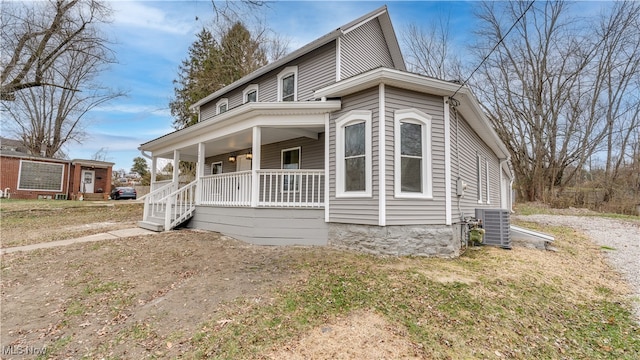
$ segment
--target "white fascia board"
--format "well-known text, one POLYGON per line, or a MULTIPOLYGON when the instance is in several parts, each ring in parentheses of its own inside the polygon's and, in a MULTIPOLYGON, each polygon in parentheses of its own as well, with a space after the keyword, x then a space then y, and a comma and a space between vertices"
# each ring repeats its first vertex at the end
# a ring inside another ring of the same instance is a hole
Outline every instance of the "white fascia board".
MULTIPOLYGON (((216 137, 210 137, 210 131, 217 131, 222 128, 229 127, 234 128, 237 124, 249 119, 257 120, 262 116, 273 116, 273 120, 281 119, 278 124, 284 126, 294 126, 299 125, 289 121, 285 121, 286 115, 296 115, 302 126, 309 125, 304 119, 309 115, 320 115, 337 110, 341 108, 341 100, 331 100, 329 101, 299 102, 294 103, 290 102, 251 102, 230 110, 211 119, 200 122, 194 125, 168 134, 143 144, 137 149, 147 151, 156 152, 163 148, 173 145, 184 140, 192 140, 196 137, 206 136, 208 141, 216 137)), ((271 124, 263 124, 257 123, 256 126, 266 126, 271 124)), ((324 117, 322 116, 321 124, 324 124, 324 117)))

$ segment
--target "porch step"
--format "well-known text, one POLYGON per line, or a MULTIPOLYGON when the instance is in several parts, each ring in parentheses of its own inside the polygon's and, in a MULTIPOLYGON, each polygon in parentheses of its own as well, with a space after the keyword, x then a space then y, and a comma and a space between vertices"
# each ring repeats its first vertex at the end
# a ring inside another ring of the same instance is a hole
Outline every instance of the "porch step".
POLYGON ((149 230, 157 232, 163 232, 164 230, 164 225, 153 221, 144 221, 144 220, 138 222, 138 227, 149 230))

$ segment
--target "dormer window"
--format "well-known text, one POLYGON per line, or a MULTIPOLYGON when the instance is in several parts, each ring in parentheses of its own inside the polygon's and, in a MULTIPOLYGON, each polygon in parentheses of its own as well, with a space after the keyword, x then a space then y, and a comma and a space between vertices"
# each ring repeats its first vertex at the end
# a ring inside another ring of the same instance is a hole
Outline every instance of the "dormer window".
POLYGON ((288 67, 278 74, 278 101, 297 101, 298 72, 297 66, 291 66, 293 67, 288 67))
POLYGON ((256 84, 252 84, 247 87, 243 92, 243 103, 256 102, 258 101, 258 85, 256 84))
POLYGON ((228 99, 226 98, 222 98, 224 99, 220 99, 216 104, 216 112, 217 114, 221 114, 227 111, 228 109, 228 99))

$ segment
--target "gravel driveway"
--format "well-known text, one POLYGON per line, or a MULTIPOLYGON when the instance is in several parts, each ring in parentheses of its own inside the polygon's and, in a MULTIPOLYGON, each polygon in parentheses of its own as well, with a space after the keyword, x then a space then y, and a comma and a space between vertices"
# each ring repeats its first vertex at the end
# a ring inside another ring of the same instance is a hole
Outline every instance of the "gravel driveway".
POLYGON ((635 314, 640 322, 640 224, 613 219, 589 216, 548 215, 538 214, 525 216, 513 216, 517 219, 553 226, 568 226, 583 232, 593 240, 597 245, 615 249, 616 250, 603 250, 606 256, 614 268, 621 273, 624 279, 629 283, 633 293, 635 314))

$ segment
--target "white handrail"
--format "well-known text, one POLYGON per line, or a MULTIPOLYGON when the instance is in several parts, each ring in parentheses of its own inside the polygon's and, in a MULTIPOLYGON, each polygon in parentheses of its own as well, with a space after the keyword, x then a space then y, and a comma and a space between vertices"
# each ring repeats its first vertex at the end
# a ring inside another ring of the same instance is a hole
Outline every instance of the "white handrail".
POLYGON ((169 230, 183 222, 191 216, 195 210, 195 192, 200 181, 196 180, 176 190, 158 201, 165 204, 164 221, 164 226, 165 230, 169 230))
POLYGON ((144 196, 144 203, 143 220, 147 220, 155 214, 164 212, 166 204, 162 200, 169 194, 173 192, 177 189, 178 185, 176 182, 169 182, 152 191, 144 196))
POLYGON ((252 171, 241 171, 237 172, 220 174, 205 176, 200 179, 201 190, 201 195, 200 204, 205 205, 232 206, 251 206, 251 183, 252 171))
POLYGON ((257 170, 260 180, 260 191, 258 199, 258 206, 265 207, 306 207, 319 208, 324 206, 325 201, 324 196, 324 170, 306 170, 277 169, 273 170, 257 170))

